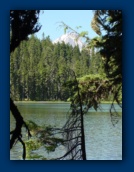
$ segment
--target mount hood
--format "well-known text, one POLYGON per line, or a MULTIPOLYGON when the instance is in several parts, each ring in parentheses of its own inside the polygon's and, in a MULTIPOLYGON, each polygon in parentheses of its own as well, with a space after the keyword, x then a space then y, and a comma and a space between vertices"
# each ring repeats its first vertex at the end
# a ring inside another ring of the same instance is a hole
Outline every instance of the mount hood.
POLYGON ((77 36, 79 35, 73 32, 71 33, 67 33, 65 34, 53 41, 54 44, 59 43, 65 42, 63 43, 68 44, 72 46, 73 47, 78 46, 81 52, 82 48, 86 45, 81 41, 83 40, 79 37, 77 36))

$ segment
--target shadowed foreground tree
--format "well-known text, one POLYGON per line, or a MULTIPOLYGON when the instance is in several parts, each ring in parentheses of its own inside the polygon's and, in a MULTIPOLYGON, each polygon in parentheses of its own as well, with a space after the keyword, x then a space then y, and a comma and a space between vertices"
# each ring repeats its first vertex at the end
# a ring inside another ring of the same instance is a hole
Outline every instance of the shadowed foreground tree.
MULTIPOLYGON (((100 37, 94 38, 91 42, 92 45, 92 42, 94 46, 98 48, 103 60, 103 63, 106 75, 109 79, 110 84, 109 91, 113 93, 113 102, 116 101, 120 107, 122 107, 122 103, 120 99, 120 95, 122 94, 122 10, 95 10, 94 13, 94 17, 91 23, 91 25, 94 30, 99 36, 100 37), (106 33, 102 34, 103 30, 106 33)), ((114 104, 112 103, 110 111, 111 115, 111 117, 113 117, 118 113, 114 113, 115 111, 114 104)))
MULTIPOLYGON (((10 13, 10 50, 10 54, 18 47, 21 42, 22 41, 28 39, 28 35, 33 34, 39 31, 41 27, 38 23, 38 20, 40 11, 38 10, 11 10, 10 13)), ((10 99, 10 109, 14 118, 16 122, 16 125, 14 130, 10 132, 11 136, 10 144, 10 148, 11 150, 13 146, 18 140, 23 146, 23 159, 25 159, 26 155, 25 143, 23 142, 22 137, 21 130, 23 125, 25 126, 28 132, 28 136, 31 136, 30 132, 19 111, 11 98, 10 99)))
POLYGON ((38 20, 40 11, 38 10, 11 10, 10 13, 10 30, 11 34, 10 47, 10 53, 14 51, 16 47, 18 47, 21 41, 26 40, 28 39, 28 35, 33 34, 39 31, 41 27, 38 23, 38 20))
POLYGON ((74 71, 70 71, 74 77, 74 79, 70 81, 68 81, 65 85, 71 89, 74 95, 75 94, 77 93, 77 102, 75 102, 75 98, 71 101, 70 110, 68 114, 68 118, 67 121, 63 127, 61 131, 63 132, 64 144, 67 150, 67 152, 61 157, 56 159, 59 160, 86 160, 86 156, 85 141, 84 122, 84 116, 83 105, 80 93, 79 83, 78 82, 75 74, 74 71))
POLYGON ((114 84, 117 84, 122 83, 122 11, 120 10, 97 10, 95 11, 94 12, 94 17, 91 23, 91 25, 94 31, 99 35, 98 39, 96 38, 95 37, 92 41, 95 43, 94 45, 99 48, 100 53, 102 56, 104 64, 105 71, 107 75, 107 77, 113 79, 114 77, 114 84), (105 33, 102 35, 103 30, 105 33))

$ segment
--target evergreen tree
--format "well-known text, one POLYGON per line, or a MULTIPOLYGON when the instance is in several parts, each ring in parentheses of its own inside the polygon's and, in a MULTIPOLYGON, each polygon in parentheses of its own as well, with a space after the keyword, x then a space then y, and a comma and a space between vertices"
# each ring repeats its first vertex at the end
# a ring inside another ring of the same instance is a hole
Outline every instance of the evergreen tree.
POLYGON ((92 21, 92 27, 100 36, 101 34, 101 30, 105 29, 105 34, 98 39, 94 39, 93 41, 96 41, 96 46, 100 48, 100 54, 102 55, 103 59, 104 66, 108 77, 111 78, 116 78, 114 82, 115 83, 122 83, 122 11, 120 10, 96 10, 94 13, 94 17, 92 21))
POLYGON ((101 36, 92 40, 95 44, 94 45, 99 48, 99 51, 102 57, 103 62, 105 71, 107 76, 110 80, 112 85, 111 90, 114 96, 113 97, 113 101, 115 101, 121 106, 120 100, 120 96, 122 91, 122 11, 120 10, 96 10, 94 13, 94 17, 92 21, 92 28, 101 36), (105 34, 103 36, 101 33, 103 29, 105 30, 105 34))

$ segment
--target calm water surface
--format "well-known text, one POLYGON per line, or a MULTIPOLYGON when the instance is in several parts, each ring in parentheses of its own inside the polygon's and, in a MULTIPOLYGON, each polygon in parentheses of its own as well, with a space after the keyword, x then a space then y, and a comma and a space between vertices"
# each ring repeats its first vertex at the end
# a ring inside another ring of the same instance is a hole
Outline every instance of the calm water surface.
MULTIPOLYGON (((102 104, 101 106, 101 110, 97 112, 96 112, 91 108, 87 115, 84 116, 85 133, 86 145, 86 149, 87 159, 90 160, 122 160, 122 120, 121 109, 116 105, 115 105, 118 112, 120 112, 120 115, 118 123, 114 126, 112 125, 111 118, 109 113, 110 105, 108 104, 102 104)), ((39 125, 44 125, 44 124, 58 127, 62 127, 65 123, 67 118, 67 113, 69 109, 69 103, 48 103, 44 102, 28 103, 23 103, 19 102, 21 103, 16 103, 19 109, 25 120, 31 120, 35 122, 39 125)), ((10 151, 10 159, 13 160, 21 160, 22 151, 21 146, 22 145, 18 144, 10 151)), ((64 148, 61 145, 60 151, 56 149, 55 155, 50 153, 51 154, 48 154, 41 149, 37 151, 41 155, 47 154, 47 158, 55 158, 58 156, 60 156, 59 152, 65 152, 64 148)), ((13 129, 14 125, 14 120, 11 114, 10 119, 10 130, 13 129)))

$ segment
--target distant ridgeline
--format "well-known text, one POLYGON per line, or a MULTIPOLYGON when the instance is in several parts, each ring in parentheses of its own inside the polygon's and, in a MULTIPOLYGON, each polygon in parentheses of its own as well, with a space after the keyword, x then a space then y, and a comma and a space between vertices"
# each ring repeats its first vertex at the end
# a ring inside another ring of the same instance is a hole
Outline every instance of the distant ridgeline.
MULTIPOLYGON (((72 93, 70 88, 66 86, 66 82, 74 78, 69 70, 73 70, 78 78, 83 77, 89 74, 93 76, 97 74, 103 75, 104 71, 102 63, 102 59, 99 53, 95 53, 94 48, 88 50, 84 49, 80 50, 78 46, 71 45, 67 44, 62 40, 60 44, 58 40, 54 44, 49 37, 43 38, 41 40, 36 37, 33 34, 28 41, 23 41, 17 49, 11 54, 10 61, 10 80, 11 96, 15 100, 66 100, 70 97, 72 93)), ((65 37, 67 42, 67 40, 71 41, 71 37, 75 35, 63 35, 60 40, 65 37)), ((84 46, 80 42, 79 45, 84 46)))

